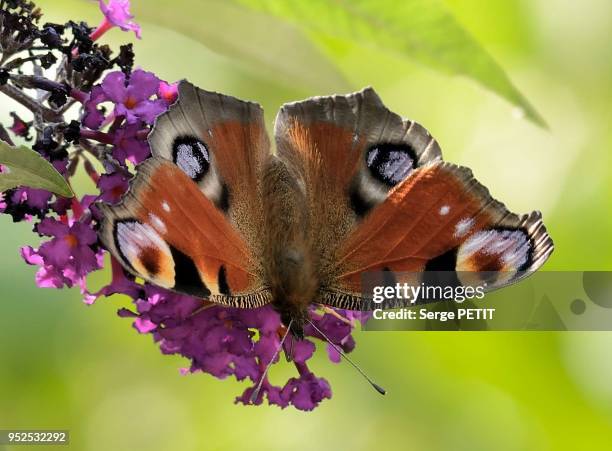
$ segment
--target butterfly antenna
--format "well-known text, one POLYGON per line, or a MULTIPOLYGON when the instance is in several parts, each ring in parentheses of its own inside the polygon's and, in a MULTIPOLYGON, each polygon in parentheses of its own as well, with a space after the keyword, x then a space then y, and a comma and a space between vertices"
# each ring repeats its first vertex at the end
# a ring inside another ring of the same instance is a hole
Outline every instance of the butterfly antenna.
POLYGON ((290 320, 289 325, 288 323, 287 329, 280 342, 279 345, 271 359, 267 365, 255 389, 251 395, 249 400, 251 404, 254 404, 258 396, 264 381, 271 366, 279 354, 288 335, 290 331, 291 326, 294 320, 290 320))
POLYGON ((376 391, 382 395, 386 395, 386 390, 380 386, 370 379, 368 375, 357 365, 334 343, 309 319, 307 317, 306 320, 333 348, 361 374, 372 386, 376 391))

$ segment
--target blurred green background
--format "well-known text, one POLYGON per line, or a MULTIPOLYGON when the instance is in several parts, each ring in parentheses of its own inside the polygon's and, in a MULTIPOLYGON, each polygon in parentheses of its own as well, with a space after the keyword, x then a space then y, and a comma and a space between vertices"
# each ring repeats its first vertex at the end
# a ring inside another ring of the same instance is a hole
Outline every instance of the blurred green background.
MULTIPOLYGON (((27 223, 15 225, 0 215, 0 428, 69 428, 72 449, 86 451, 109 450, 345 450, 597 450, 612 449, 612 335, 608 333, 357 332, 354 358, 389 391, 384 398, 375 393, 347 364, 331 364, 322 351, 313 360, 314 372, 329 379, 335 396, 310 413, 267 407, 234 406, 233 398, 243 390, 242 384, 201 375, 180 376, 178 368, 187 364, 178 357, 162 356, 149 336, 141 336, 114 312, 127 301, 116 296, 86 308, 75 291, 37 289, 33 281, 35 268, 26 266, 18 256, 19 245, 38 244, 27 223)), ((301 30, 299 13, 292 24, 222 2, 189 0, 133 0, 133 11, 143 27, 143 40, 135 42, 137 64, 170 81, 187 78, 201 87, 260 102, 264 106, 269 126, 282 102, 373 85, 389 108, 424 125, 439 140, 446 160, 472 167, 478 179, 515 212, 540 209, 557 247, 545 270, 612 270, 612 214, 608 211, 612 194, 612 95, 612 2, 605 0, 572 1, 566 0, 445 0, 446 7, 504 69, 523 94, 548 123, 548 130, 524 119, 517 108, 470 79, 447 74, 412 60, 399 50, 385 52, 363 40, 327 36, 312 28, 301 30)), ((83 0, 40 0, 48 21, 83 19, 96 24, 100 17, 95 3, 83 0)), ((271 379, 281 382, 292 374, 292 366, 283 363, 273 368, 271 379)), ((115 46, 133 38, 114 29, 104 39, 115 46)), ((392 17, 397 3, 370 1, 368 8, 382 7, 392 17)), ((14 106, 3 97, 0 112, 3 121, 14 106)), ((99 285, 109 276, 103 272, 92 279, 99 285)), ((377 28, 374 24, 370 39, 377 39, 377 28)))

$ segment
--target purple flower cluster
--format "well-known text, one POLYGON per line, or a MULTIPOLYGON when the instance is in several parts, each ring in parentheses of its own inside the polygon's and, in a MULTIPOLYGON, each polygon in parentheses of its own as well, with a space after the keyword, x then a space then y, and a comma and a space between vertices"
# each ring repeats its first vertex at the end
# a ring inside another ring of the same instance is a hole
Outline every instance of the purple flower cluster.
MULTIPOLYGON (((249 380, 254 384, 236 399, 237 403, 250 404, 253 391, 263 374, 265 367, 274 357, 286 329, 281 323, 279 315, 269 306, 256 309, 242 309, 226 308, 192 297, 175 294, 163 289, 146 284, 135 302, 136 311, 122 310, 120 316, 135 317, 134 326, 140 333, 151 333, 164 354, 179 354, 191 360, 191 367, 183 369, 183 373, 205 372, 222 379, 232 375, 238 380, 249 380)), ((290 379, 282 386, 276 386, 265 377, 260 391, 253 403, 261 404, 266 397, 269 404, 275 404, 283 408, 292 405, 301 410, 313 410, 324 398, 331 398, 331 389, 326 379, 316 377, 309 368, 307 362, 314 355, 315 345, 312 339, 324 339, 309 325, 304 329, 307 339, 291 342, 291 338, 283 344, 285 353, 292 356, 292 361, 297 370, 298 376, 290 379)), ((351 333, 359 314, 330 310, 322 312, 313 307, 310 314, 312 322, 339 347, 348 353, 355 347, 351 333)), ((120 281, 125 289, 132 290, 124 281, 120 281)))
POLYGON ((24 259, 28 264, 41 266, 36 275, 36 282, 39 287, 61 288, 65 286, 71 287, 78 284, 84 292, 86 290, 85 281, 86 274, 103 267, 103 251, 95 247, 97 236, 89 224, 79 221, 66 223, 50 218, 45 218, 35 227, 41 235, 52 236, 51 240, 44 242, 37 250, 27 246, 22 248, 21 252, 24 259))
MULTIPOLYGON (((94 86, 89 94, 84 96, 82 126, 78 131, 80 145, 95 150, 95 143, 108 146, 103 163, 107 172, 101 175, 96 173, 89 161, 85 159, 85 167, 101 192, 96 195, 85 195, 81 201, 73 199, 69 208, 72 214, 68 216, 66 205, 57 205, 61 210, 50 204, 53 194, 44 190, 28 188, 18 188, 11 193, 11 206, 24 204, 34 213, 43 218, 34 228, 41 236, 49 236, 53 238, 42 244, 39 249, 23 248, 22 254, 27 263, 40 266, 36 276, 37 284, 42 287, 53 287, 57 288, 79 286, 87 302, 91 303, 98 297, 87 290, 86 278, 89 273, 102 268, 104 251, 99 244, 95 230, 97 213, 94 202, 100 200, 116 204, 127 189, 130 176, 126 163, 139 164, 151 154, 145 138, 155 118, 167 109, 169 102, 158 95, 161 82, 153 73, 137 70, 130 74, 129 83, 122 71, 109 72, 100 84, 94 86), (113 108, 107 113, 98 108, 101 103, 109 103, 113 108), (59 219, 44 216, 51 212, 60 214, 59 219)), ((53 164, 64 174, 67 168, 67 158, 53 164)))
MULTIPOLYGON (((28 23, 17 45, 2 41, 4 35, 0 35, 0 48, 30 52, 29 62, 42 65, 64 64, 57 72, 59 79, 50 80, 38 75, 26 76, 8 54, 2 55, 0 66, 0 85, 8 85, 13 93, 25 79, 30 86, 50 93, 39 102, 23 94, 19 97, 24 105, 32 104, 32 121, 27 121, 12 113, 13 124, 5 129, 0 123, 0 139, 12 144, 9 132, 16 138, 35 141, 31 147, 47 160, 69 181, 80 166, 90 177, 99 191, 70 199, 59 197, 45 190, 20 187, 0 193, 0 213, 11 215, 14 221, 30 221, 39 235, 45 238, 38 248, 26 246, 20 250, 25 262, 38 267, 35 278, 38 287, 79 287, 85 303, 93 304, 97 299, 119 293, 133 298, 134 310, 121 309, 118 316, 131 318, 138 333, 151 335, 164 354, 180 354, 191 362, 183 373, 205 372, 221 380, 230 376, 253 383, 235 401, 244 404, 268 402, 284 408, 291 405, 300 410, 312 410, 323 400, 332 396, 328 381, 314 375, 307 364, 315 352, 315 340, 326 341, 309 323, 304 330, 306 339, 296 342, 290 337, 282 343, 284 353, 291 356, 297 374, 281 385, 274 385, 266 375, 256 398, 251 399, 269 361, 280 361, 278 350, 286 330, 277 313, 269 306, 252 310, 221 307, 204 300, 174 293, 149 284, 139 284, 111 257, 112 281, 93 293, 87 286, 87 275, 103 268, 105 252, 98 239, 97 230, 100 215, 95 202, 117 203, 128 189, 134 166, 151 156, 146 138, 155 119, 177 99, 176 85, 161 80, 152 73, 139 69, 133 70, 133 56, 130 45, 122 46, 118 56, 112 57, 109 48, 95 44, 113 26, 140 36, 140 28, 129 11, 129 0, 98 0, 104 18, 98 27, 90 28, 84 23, 46 24, 40 29, 34 7, 26 0, 0 2, 0 25, 10 23, 6 18, 22 14, 21 23, 28 23), (79 119, 70 121, 63 117, 73 104, 79 108, 79 119), (93 160, 101 162, 102 174, 96 169, 93 160), (54 58, 54 52, 61 52, 64 58, 54 58)), ((357 322, 365 319, 359 313, 312 307, 309 318, 334 344, 348 353, 356 346, 351 333, 357 322)), ((337 363, 341 357, 332 346, 327 345, 330 360, 337 363)), ((0 176, 7 169, 0 165, 0 176)))
POLYGON ((131 125, 133 130, 140 130, 145 125, 152 125, 156 117, 165 111, 169 103, 163 98, 152 100, 152 96, 160 94, 161 80, 151 73, 140 70, 132 72, 128 81, 123 71, 108 73, 100 85, 93 88, 85 105, 86 114, 83 120, 84 125, 91 129, 98 129, 106 122, 119 117, 125 119, 126 125, 131 125), (114 108, 110 116, 105 116, 104 112, 99 109, 100 103, 109 102, 113 104, 114 108))

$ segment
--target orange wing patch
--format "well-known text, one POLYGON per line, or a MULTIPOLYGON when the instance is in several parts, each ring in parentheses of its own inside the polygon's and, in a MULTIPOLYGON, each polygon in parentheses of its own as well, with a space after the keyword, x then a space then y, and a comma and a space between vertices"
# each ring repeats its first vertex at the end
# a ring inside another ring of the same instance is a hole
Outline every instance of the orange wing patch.
POLYGON ((476 230, 491 221, 490 215, 482 210, 482 204, 478 198, 464 188, 456 177, 450 177, 443 165, 438 163, 418 170, 405 182, 390 192, 387 200, 372 212, 348 238, 339 251, 339 265, 346 265, 349 272, 377 269, 396 263, 403 271, 418 271, 423 269, 424 262, 442 253, 476 230), (456 233, 457 224, 462 220, 471 222, 469 230, 465 230, 463 235, 456 233))
POLYGON ((552 243, 537 213, 520 217, 510 212, 500 203, 491 198, 487 190, 472 177, 471 171, 448 163, 437 162, 418 169, 407 179, 391 191, 387 199, 367 216, 342 245, 338 252, 338 288, 358 293, 361 288, 361 273, 368 271, 420 272, 429 270, 450 271, 485 271, 508 272, 500 281, 506 283, 520 270, 523 277, 540 267, 552 251, 552 243))
POLYGON ((157 285, 201 297, 207 297, 211 294, 230 296, 260 290, 262 282, 250 250, 240 234, 217 207, 201 193, 197 185, 178 167, 169 161, 153 157, 139 167, 139 175, 122 203, 116 207, 104 207, 107 219, 104 224, 102 236, 106 246, 118 256, 126 268, 137 275, 157 285))

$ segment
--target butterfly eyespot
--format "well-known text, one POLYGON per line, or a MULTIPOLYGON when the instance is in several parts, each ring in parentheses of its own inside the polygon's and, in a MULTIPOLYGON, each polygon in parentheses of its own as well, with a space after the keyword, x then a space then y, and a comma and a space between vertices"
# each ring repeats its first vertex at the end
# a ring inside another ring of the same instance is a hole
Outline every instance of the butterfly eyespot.
POLYGON ((197 138, 188 136, 184 136, 176 138, 173 144, 173 156, 175 164, 193 180, 197 181, 201 180, 208 171, 210 167, 210 154, 205 144, 197 138))
POLYGON ((478 271, 482 272, 503 271, 517 272, 530 265, 532 245, 527 234, 523 230, 493 229, 476 232, 458 248, 456 266, 458 271, 478 271))
POLYGON ((153 227, 135 220, 124 220, 116 223, 114 231, 115 245, 121 257, 133 270, 164 287, 171 287, 174 283, 174 261, 170 247, 153 227))
POLYGON ((439 214, 442 216, 447 216, 451 209, 450 206, 446 205, 443 205, 439 210, 439 214))
POLYGON ((159 250, 152 247, 148 247, 141 250, 138 256, 139 261, 149 274, 155 276, 160 272, 160 266, 161 254, 159 250))
POLYGON ((379 181, 387 186, 392 187, 398 184, 406 178, 414 168, 416 160, 414 151, 411 147, 404 144, 378 144, 371 147, 366 154, 366 164, 372 176, 379 181))
POLYGON ((412 147, 406 144, 392 144, 382 143, 371 146, 365 154, 366 169, 358 173, 349 186, 348 194, 350 206, 354 213, 359 217, 363 217, 368 214, 371 209, 385 200, 390 189, 398 184, 408 177, 416 165, 416 155, 412 147))

